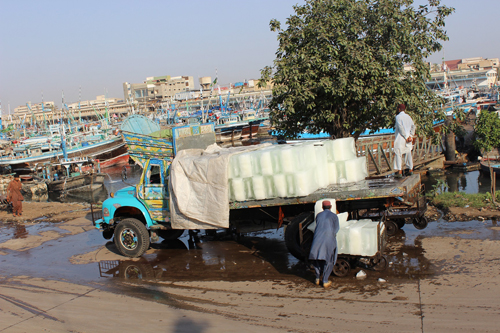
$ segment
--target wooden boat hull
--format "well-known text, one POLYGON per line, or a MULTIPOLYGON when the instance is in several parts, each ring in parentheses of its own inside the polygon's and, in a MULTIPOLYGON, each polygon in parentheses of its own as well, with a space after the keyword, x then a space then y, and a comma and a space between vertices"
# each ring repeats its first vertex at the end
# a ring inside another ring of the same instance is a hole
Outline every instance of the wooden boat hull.
POLYGON ((101 170, 107 168, 116 166, 120 166, 128 164, 129 160, 129 154, 128 152, 101 162, 100 163, 99 161, 101 170))
POLYGON ((91 173, 89 174, 84 174, 72 177, 66 177, 60 180, 52 181, 46 181, 47 187, 49 192, 59 192, 71 190, 71 191, 75 191, 79 189, 85 190, 89 186, 94 189, 97 187, 103 187, 104 181, 106 174, 100 173, 91 173))
POLYGON ((249 121, 248 125, 245 125, 242 129, 242 133, 241 138, 244 139, 249 139, 253 138, 258 135, 260 124, 265 120, 263 119, 259 119, 254 121, 249 121))
MULTIPOLYGON (((493 171, 496 175, 500 175, 500 161, 496 160, 489 161, 491 165, 493 171)), ((490 168, 488 164, 488 161, 482 161, 481 163, 480 161, 481 171, 482 171, 488 174, 490 174, 490 168)))
MULTIPOLYGON (((13 169, 24 167, 31 167, 37 164, 39 165, 45 163, 57 161, 63 157, 63 153, 61 149, 53 152, 46 153, 36 156, 31 156, 20 158, 4 158, 0 159, 0 165, 11 165, 13 169)), ((85 146, 81 146, 67 150, 68 158, 83 156, 89 156, 96 155, 102 152, 112 150, 125 145, 121 137, 117 137, 91 145, 85 146)))
POLYGON ((216 139, 218 143, 221 143, 233 141, 240 140, 242 136, 242 129, 240 128, 234 128, 234 129, 222 131, 217 131, 216 129, 216 139))

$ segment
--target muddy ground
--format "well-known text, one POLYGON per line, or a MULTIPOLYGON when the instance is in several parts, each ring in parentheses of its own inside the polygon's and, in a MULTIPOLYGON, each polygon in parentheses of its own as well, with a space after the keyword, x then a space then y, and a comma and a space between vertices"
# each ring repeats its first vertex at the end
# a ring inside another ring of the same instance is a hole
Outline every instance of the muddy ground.
POLYGON ((452 210, 444 214, 432 208, 428 212, 431 222, 426 230, 417 230, 409 224, 389 239, 386 253, 388 269, 375 272, 360 261, 345 278, 332 277, 333 287, 327 290, 312 284, 314 277, 309 267, 289 254, 283 241, 282 229, 253 233, 238 239, 221 234, 214 238, 201 235, 197 240, 184 235, 179 241, 154 243, 143 257, 129 260, 118 254, 113 243, 102 238, 101 233, 90 224, 88 206, 81 204, 25 203, 23 216, 19 219, 0 211, 0 332, 29 332, 34 331, 67 332, 104 332, 123 330, 175 332, 301 332, 352 331, 391 332, 498 331, 497 323, 500 312, 498 276, 500 272, 500 227, 496 223, 497 211, 452 210), (452 222, 442 219, 450 213, 456 216, 476 214, 471 222, 452 222), (355 277, 361 270, 367 274, 362 281, 355 277))

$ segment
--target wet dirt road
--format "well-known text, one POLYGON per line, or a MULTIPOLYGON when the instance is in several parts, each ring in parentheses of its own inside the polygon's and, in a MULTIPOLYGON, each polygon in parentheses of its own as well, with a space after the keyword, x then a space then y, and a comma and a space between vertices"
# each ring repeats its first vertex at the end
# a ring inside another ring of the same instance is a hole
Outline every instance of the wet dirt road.
POLYGON ((237 240, 230 236, 206 237, 201 234, 199 240, 190 241, 186 234, 179 241, 154 244, 142 258, 131 260, 118 255, 112 242, 104 240, 84 214, 79 217, 60 222, 38 220, 34 223, 0 222, 0 332, 23 332, 45 330, 55 332, 77 332, 130 330, 172 332, 275 332, 374 331, 436 332, 454 330, 460 332, 481 331, 497 331, 497 321, 500 311, 498 278, 500 271, 500 227, 493 221, 447 222, 442 220, 430 223, 427 229, 419 231, 409 224, 400 233, 390 238, 386 254, 389 264, 387 270, 380 272, 357 266, 344 278, 333 277, 333 288, 326 290, 313 284, 313 274, 304 264, 288 254, 283 239, 283 230, 252 233, 237 240), (365 280, 356 280, 355 274, 362 269, 368 274, 365 280))

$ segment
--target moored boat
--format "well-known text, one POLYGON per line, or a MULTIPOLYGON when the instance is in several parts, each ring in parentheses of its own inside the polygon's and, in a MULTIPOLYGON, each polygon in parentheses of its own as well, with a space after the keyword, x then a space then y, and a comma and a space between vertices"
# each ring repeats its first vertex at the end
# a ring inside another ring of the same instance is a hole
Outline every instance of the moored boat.
POLYGON ((489 160, 484 161, 481 161, 480 163, 481 171, 483 171, 485 173, 490 174, 490 166, 491 168, 491 169, 496 175, 500 175, 500 161, 498 160, 489 160))

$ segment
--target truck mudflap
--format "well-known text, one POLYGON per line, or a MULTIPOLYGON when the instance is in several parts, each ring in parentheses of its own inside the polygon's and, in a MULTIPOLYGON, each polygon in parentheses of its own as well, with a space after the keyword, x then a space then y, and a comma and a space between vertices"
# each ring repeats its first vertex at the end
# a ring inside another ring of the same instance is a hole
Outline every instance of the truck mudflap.
POLYGON ((102 229, 101 224, 104 223, 105 223, 103 218, 102 207, 94 204, 91 204, 90 209, 91 207, 91 217, 93 225, 98 229, 102 229))

